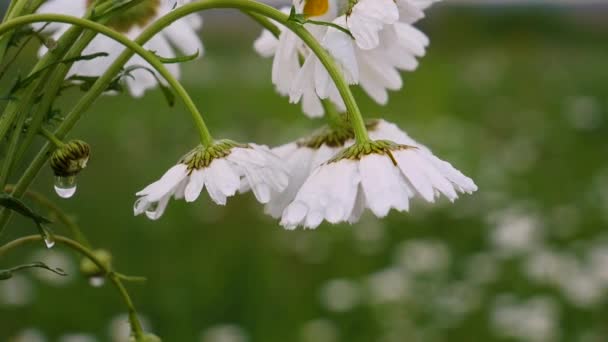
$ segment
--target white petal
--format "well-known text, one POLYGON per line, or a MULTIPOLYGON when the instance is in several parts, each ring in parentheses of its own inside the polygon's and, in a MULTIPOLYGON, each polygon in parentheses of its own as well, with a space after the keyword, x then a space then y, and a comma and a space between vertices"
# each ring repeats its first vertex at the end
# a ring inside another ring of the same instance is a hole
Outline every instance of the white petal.
POLYGON ((193 170, 189 178, 189 182, 185 189, 184 196, 186 202, 192 202, 196 200, 200 195, 203 189, 205 177, 204 176, 205 169, 193 170))
POLYGON ((371 154, 362 158, 359 165, 361 176, 361 184, 367 201, 367 205, 377 217, 385 217, 392 207, 400 211, 406 211, 409 207, 409 192, 405 181, 398 167, 392 161, 389 157, 384 155, 371 154))
POLYGON ((187 175, 187 166, 183 164, 177 164, 168 170, 158 181, 151 184, 142 190, 135 194, 138 196, 147 196, 148 202, 157 202, 160 198, 173 191, 173 190, 187 175))

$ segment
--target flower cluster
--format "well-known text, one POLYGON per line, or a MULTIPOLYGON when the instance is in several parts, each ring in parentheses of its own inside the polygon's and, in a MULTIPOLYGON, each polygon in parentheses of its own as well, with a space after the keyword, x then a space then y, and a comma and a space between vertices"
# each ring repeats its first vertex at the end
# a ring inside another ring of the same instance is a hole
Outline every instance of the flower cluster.
MULTIPOLYGON (((408 211, 412 200, 417 197, 431 203, 442 195, 452 202, 462 193, 471 193, 478 190, 474 182, 446 162, 439 159, 426 147, 411 138, 394 124, 381 120, 363 122, 357 108, 347 107, 338 88, 326 66, 297 33, 281 27, 277 37, 265 30, 253 45, 262 56, 273 57, 272 80, 278 92, 295 103, 302 102, 303 111, 310 116, 328 115, 330 124, 302 139, 273 149, 255 144, 241 144, 228 140, 212 140, 207 131, 202 134, 202 144, 185 155, 158 180, 137 193, 138 198, 134 206, 135 215, 144 214, 154 220, 162 216, 171 198, 194 202, 205 188, 214 203, 225 205, 229 196, 251 190, 269 215, 280 220, 283 226, 290 229, 300 226, 315 228, 325 221, 332 223, 356 222, 366 208, 379 217, 385 217, 391 209, 408 211), (333 113, 332 108, 348 114, 333 113)), ((302 25, 335 60, 336 67, 347 84, 357 84, 379 104, 388 102, 388 90, 397 90, 403 86, 400 70, 415 70, 429 43, 427 37, 413 26, 435 0, 294 0, 293 7, 282 10, 292 21, 302 25)), ((190 1, 144 0, 104 23, 132 40, 159 17, 190 1)), ((173 23, 144 46, 163 58, 176 56, 171 44, 186 54, 202 50, 202 45, 195 31, 201 24, 200 17, 190 15, 173 23)), ((72 66, 71 74, 98 75, 122 49, 118 44, 99 34, 82 53, 108 52, 109 56, 91 61, 79 61, 72 66)), ((133 57, 125 66, 132 76, 127 82, 132 95, 140 95, 156 83, 157 78, 140 57, 133 57)), ((87 0, 52 0, 41 6, 40 12, 60 12, 76 15, 83 15, 94 2, 87 0)), ((67 30, 67 25, 55 24, 48 27, 57 37, 67 30)), ((167 68, 176 77, 179 71, 176 64, 168 64, 167 68)), ((205 123, 196 119, 200 130, 205 123)))
MULTIPOLYGON (((412 71, 418 67, 417 58, 424 56, 429 42, 426 35, 412 25, 424 17, 424 10, 438 0, 310 0, 303 2, 295 0, 294 8, 310 21, 330 21, 334 26, 320 26, 314 23, 308 23, 304 26, 317 38, 336 60, 349 84, 358 84, 373 99, 380 104, 386 104, 388 100, 388 90, 400 90, 403 85, 399 70, 412 71)), ((278 92, 283 95, 288 95, 293 103, 302 102, 303 112, 312 117, 322 116, 324 112, 320 99, 329 99, 340 109, 344 110, 344 104, 333 81, 317 57, 290 30, 283 30, 277 39, 268 31, 264 31, 253 46, 259 54, 266 57, 274 56, 272 72, 272 80, 278 92), (304 64, 299 63, 300 57, 304 60, 304 64)))
POLYGON ((276 218, 281 218, 281 224, 290 230, 298 226, 314 229, 325 220, 331 223, 357 222, 366 207, 379 217, 385 217, 392 208, 401 211, 409 210, 411 198, 419 197, 431 203, 443 194, 450 202, 458 198, 458 192, 471 193, 478 190, 474 182, 446 162, 436 157, 428 148, 412 139, 395 125, 383 120, 376 120, 367 124, 372 141, 362 144, 355 143, 354 134, 348 127, 325 127, 309 137, 270 150, 266 147, 253 144, 242 145, 231 142, 221 141, 208 148, 198 147, 188 154, 159 180, 136 194, 140 197, 135 204, 134 210, 136 215, 144 213, 151 219, 158 219, 163 213, 171 197, 191 202, 197 199, 204 186, 214 202, 221 205, 226 204, 226 198, 251 189, 259 202, 266 204, 266 212, 276 218))

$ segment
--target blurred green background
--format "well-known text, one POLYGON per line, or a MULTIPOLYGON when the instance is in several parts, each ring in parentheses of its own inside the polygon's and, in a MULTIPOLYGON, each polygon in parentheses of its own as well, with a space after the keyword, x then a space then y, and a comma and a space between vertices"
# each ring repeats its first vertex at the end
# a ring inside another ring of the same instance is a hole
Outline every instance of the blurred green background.
MULTIPOLYGON (((384 221, 367 214, 356 226, 322 226, 314 231, 286 231, 264 213, 251 194, 231 198, 226 207, 214 206, 206 196, 192 205, 174 200, 161 220, 154 222, 132 215, 134 193, 156 179, 198 140, 184 107, 168 108, 158 89, 137 100, 126 95, 104 97, 86 115, 72 136, 87 140, 94 149, 88 169, 80 175, 77 195, 71 200, 59 200, 52 191, 52 173, 46 168, 33 188, 56 200, 68 212, 73 214, 95 245, 111 250, 118 271, 148 277, 148 283, 127 285, 149 329, 167 341, 241 342, 434 341, 608 341, 608 235, 606 231, 608 215, 608 13, 597 8, 487 7, 437 6, 420 26, 431 38, 431 45, 417 72, 404 74, 405 88, 391 96, 389 105, 381 108, 357 91, 365 116, 391 120, 475 180, 481 190, 450 205, 444 201, 432 206, 416 201, 409 213, 392 213, 384 221)), ((276 146, 294 140, 323 123, 306 119, 296 107, 274 93, 270 78, 271 61, 256 56, 251 47, 260 30, 243 17, 219 11, 206 14, 202 35, 207 51, 203 59, 183 65, 183 80, 205 116, 215 136, 276 146)), ((122 341, 119 330, 126 328, 125 309, 113 286, 92 287, 77 272, 79 258, 59 246, 48 251, 41 246, 30 246, 3 259, 2 267, 26 260, 41 260, 66 269, 71 277, 59 279, 31 272, 0 284, 0 341, 122 341)), ((35 231, 28 221, 13 220, 2 242, 35 231)), ((70 108, 79 95, 75 90, 66 97, 62 108, 70 108)))

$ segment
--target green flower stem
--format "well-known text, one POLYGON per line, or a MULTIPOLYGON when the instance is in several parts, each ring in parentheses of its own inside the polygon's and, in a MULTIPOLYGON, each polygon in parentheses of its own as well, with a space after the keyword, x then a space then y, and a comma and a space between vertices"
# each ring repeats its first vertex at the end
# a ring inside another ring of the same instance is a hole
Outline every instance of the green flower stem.
POLYGON ((40 134, 43 136, 54 145, 56 146, 54 147, 60 148, 64 146, 65 144, 64 142, 53 134, 53 133, 42 127, 40 127, 39 130, 40 134))
MULTIPOLYGON (((118 290, 128 309, 130 325, 136 340, 137 341, 141 341, 144 336, 142 326, 137 316, 137 313, 134 305, 122 281, 123 276, 118 274, 96 257, 92 250, 71 239, 61 236, 55 235, 54 238, 55 241, 62 244, 89 259, 98 267, 99 267, 118 290)), ((31 235, 14 240, 0 247, 0 259, 11 250, 28 243, 38 242, 43 238, 39 235, 31 235)))

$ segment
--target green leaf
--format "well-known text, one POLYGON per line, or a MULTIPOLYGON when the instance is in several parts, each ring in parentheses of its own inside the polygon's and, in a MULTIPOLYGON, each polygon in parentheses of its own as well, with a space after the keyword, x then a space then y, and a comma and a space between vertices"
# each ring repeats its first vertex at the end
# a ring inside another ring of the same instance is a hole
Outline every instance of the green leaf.
POLYGON ((190 55, 181 56, 170 58, 166 58, 159 55, 154 51, 149 51, 151 52, 164 64, 171 64, 187 62, 191 61, 199 57, 200 52, 197 48, 197 50, 194 54, 190 55))
POLYGON ((295 6, 292 6, 290 12, 290 14, 288 18, 288 21, 291 21, 302 25, 306 23, 306 19, 304 15, 296 13, 296 10, 295 6))
POLYGON ((31 219, 35 222, 37 226, 41 227, 45 224, 53 223, 50 220, 38 214, 24 203, 18 199, 6 193, 2 193, 0 196, 0 206, 4 207, 8 209, 16 212, 26 217, 31 219))

